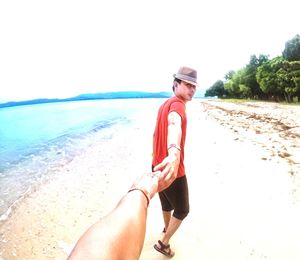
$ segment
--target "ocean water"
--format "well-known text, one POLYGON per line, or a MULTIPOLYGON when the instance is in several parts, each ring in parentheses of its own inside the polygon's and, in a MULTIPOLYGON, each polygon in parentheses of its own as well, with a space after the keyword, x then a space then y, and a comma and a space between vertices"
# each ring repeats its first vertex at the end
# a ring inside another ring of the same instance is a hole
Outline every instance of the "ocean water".
POLYGON ((52 103, 4 108, 0 109, 0 220, 5 219, 14 203, 22 199, 24 195, 30 192, 33 186, 55 173, 56 169, 65 164, 81 153, 87 147, 100 140, 111 138, 113 131, 117 131, 119 126, 131 124, 139 111, 146 109, 156 109, 162 101, 161 99, 116 99, 112 100, 78 101, 72 102, 52 103))

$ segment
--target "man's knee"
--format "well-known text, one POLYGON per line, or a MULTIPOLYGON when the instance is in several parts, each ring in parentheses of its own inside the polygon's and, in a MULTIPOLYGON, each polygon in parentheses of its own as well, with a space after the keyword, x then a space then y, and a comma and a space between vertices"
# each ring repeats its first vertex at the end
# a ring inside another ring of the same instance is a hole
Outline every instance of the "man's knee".
POLYGON ((174 217, 181 220, 185 219, 189 213, 189 208, 185 208, 187 209, 177 210, 175 210, 173 214, 174 217))

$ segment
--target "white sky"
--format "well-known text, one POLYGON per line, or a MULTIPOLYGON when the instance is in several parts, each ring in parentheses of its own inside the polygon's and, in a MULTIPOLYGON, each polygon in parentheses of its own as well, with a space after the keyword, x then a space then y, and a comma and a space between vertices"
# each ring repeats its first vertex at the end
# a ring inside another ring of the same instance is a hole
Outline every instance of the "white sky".
POLYGON ((201 89, 209 88, 216 80, 223 79, 227 71, 240 69, 248 63, 251 55, 266 54, 272 58, 282 53, 286 41, 300 33, 300 22, 299 18, 300 2, 296 0, 265 1, 261 0, 205 0, 108 0, 104 1, 52 0, 0 0, 0 101, 29 99, 47 97, 68 97, 84 93, 126 90, 157 91, 170 91, 174 74, 182 64, 197 69, 201 89))

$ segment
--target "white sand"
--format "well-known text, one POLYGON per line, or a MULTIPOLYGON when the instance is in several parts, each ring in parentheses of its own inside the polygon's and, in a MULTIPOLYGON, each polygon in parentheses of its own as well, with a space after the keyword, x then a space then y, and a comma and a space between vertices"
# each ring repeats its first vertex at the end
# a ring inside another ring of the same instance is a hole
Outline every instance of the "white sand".
MULTIPOLYGON (((279 155, 282 147, 276 145, 279 141, 289 150, 290 140, 278 139, 274 142, 274 146, 268 141, 261 143, 261 139, 268 140, 268 138, 257 134, 250 129, 246 130, 241 124, 236 125, 239 120, 246 121, 245 117, 241 118, 235 115, 235 119, 213 106, 217 105, 223 107, 230 107, 238 110, 236 105, 211 102, 203 104, 201 109, 195 101, 190 107, 190 111, 194 111, 190 116, 187 146, 186 164, 190 190, 191 210, 190 214, 176 234, 172 241, 173 248, 176 252, 174 259, 286 259, 300 259, 300 249, 299 245, 300 237, 299 163, 291 163, 289 159, 283 158, 279 155), (204 114, 202 109, 208 109, 204 114)), ((151 241, 147 241, 142 259, 162 259, 151 248, 156 239, 161 227, 153 233, 150 226, 148 230, 151 241)), ((295 141, 296 146, 290 153, 299 160, 300 149, 299 138, 295 141)), ((149 222, 155 226, 157 210, 152 208, 149 222)), ((295 117, 296 110, 291 114, 290 108, 286 107, 281 111, 287 117, 295 117)), ((254 112, 252 107, 238 106, 250 112, 254 112)), ((249 129, 262 123, 253 121, 249 129)), ((300 114, 298 106, 297 111, 298 118, 300 114)), ((267 124, 262 124, 267 128, 267 124)))
MULTIPOLYGON (((281 107, 275 104, 258 103, 247 105, 236 105, 212 101, 201 103, 198 99, 188 104, 188 134, 186 144, 186 167, 189 184, 191 212, 170 242, 176 254, 173 259, 238 259, 300 259, 300 183, 299 179, 300 171, 299 118, 300 114, 299 107, 281 107), (288 130, 273 129, 281 123, 294 127, 288 130)), ((151 140, 157 111, 148 110, 140 115, 133 129, 124 128, 115 133, 112 139, 96 144, 60 170, 56 177, 26 198, 22 204, 14 210, 8 220, 0 225, 0 259, 65 259, 68 252, 86 228, 109 211, 126 191, 136 176, 151 169, 151 140)), ((140 259, 166 259, 152 248, 159 238, 163 225, 158 197, 156 195, 150 204, 145 245, 140 259)))

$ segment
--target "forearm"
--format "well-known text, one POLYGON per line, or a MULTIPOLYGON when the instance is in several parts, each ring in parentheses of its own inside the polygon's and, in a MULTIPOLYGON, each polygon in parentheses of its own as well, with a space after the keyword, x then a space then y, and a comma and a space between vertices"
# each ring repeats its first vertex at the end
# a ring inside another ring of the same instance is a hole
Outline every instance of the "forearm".
POLYGON ((171 112, 168 116, 168 128, 167 145, 169 150, 172 146, 176 148, 180 153, 181 147, 180 148, 181 143, 182 132, 181 125, 181 118, 179 114, 175 112, 171 112))
POLYGON ((171 148, 172 145, 176 145, 179 149, 176 150, 182 149, 181 148, 180 146, 181 142, 181 137, 182 133, 181 132, 181 127, 177 125, 169 125, 168 128, 168 134, 167 143, 168 149, 171 148))
POLYGON ((168 154, 170 156, 175 156, 176 158, 176 165, 178 169, 178 167, 180 159, 181 145, 182 130, 181 127, 181 119, 179 115, 174 113, 170 115, 168 119, 168 136, 167 140, 168 154))
POLYGON ((147 208, 148 207, 147 200, 143 193, 139 190, 135 190, 125 195, 116 208, 113 213, 113 215, 107 224, 105 225, 109 224, 108 230, 114 230, 110 236, 113 242, 114 246, 112 249, 107 251, 112 253, 110 253, 108 259, 138 259, 140 255, 143 246, 145 235, 146 230, 147 208))
POLYGON ((145 235, 145 231, 147 212, 147 201, 145 197, 141 192, 137 190, 126 194, 120 201, 116 208, 108 215, 93 225, 80 239, 68 259, 138 259, 142 249, 145 235))
POLYGON ((168 131, 168 141, 167 145, 168 149, 168 156, 175 156, 175 162, 174 160, 175 166, 174 164, 176 175, 178 170, 180 159, 180 155, 181 149, 180 145, 181 135, 181 128, 179 131, 178 126, 176 129, 176 126, 169 126, 168 131))

